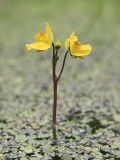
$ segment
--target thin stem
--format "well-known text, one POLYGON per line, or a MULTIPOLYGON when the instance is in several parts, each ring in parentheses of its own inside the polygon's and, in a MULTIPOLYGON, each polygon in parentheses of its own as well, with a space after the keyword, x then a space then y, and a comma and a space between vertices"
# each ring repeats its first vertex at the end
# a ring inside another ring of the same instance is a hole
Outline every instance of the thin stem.
POLYGON ((57 141, 56 126, 56 118, 57 104, 57 83, 56 70, 56 66, 57 60, 55 54, 55 49, 54 44, 52 44, 53 46, 53 57, 52 61, 53 69, 53 93, 54 91, 53 95, 54 93, 53 98, 53 121, 52 125, 53 135, 53 139, 55 143, 57 141))
POLYGON ((57 50, 52 42, 53 50, 53 56, 52 60, 53 74, 53 120, 52 124, 53 138, 53 143, 56 144, 57 144, 57 140, 56 125, 56 121, 57 107, 57 87, 58 81, 60 78, 63 71, 65 65, 65 61, 67 56, 68 51, 66 52, 64 57, 62 67, 60 73, 58 77, 56 75, 56 66, 59 56, 58 58, 57 52, 58 54, 58 48, 57 50))
POLYGON ((53 52, 53 59, 55 55, 55 47, 53 43, 52 42, 53 52))
POLYGON ((57 79, 58 82, 62 74, 64 68, 67 55, 67 53, 70 51, 66 51, 63 61, 62 67, 60 71, 59 75, 57 79))
POLYGON ((59 49, 56 49, 56 51, 55 56, 58 57, 58 54, 57 56, 58 52, 59 49))
POLYGON ((54 82, 54 86, 52 87, 54 87, 54 91, 53 102, 53 122, 52 126, 53 130, 53 137, 54 143, 57 142, 57 138, 56 127, 56 119, 57 105, 57 82, 54 82))

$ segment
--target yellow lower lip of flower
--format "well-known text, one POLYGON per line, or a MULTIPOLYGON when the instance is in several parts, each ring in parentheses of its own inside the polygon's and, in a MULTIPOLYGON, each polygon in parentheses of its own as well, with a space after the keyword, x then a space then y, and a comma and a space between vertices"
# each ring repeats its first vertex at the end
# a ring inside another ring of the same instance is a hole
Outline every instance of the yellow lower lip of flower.
POLYGON ((71 45, 70 51, 72 56, 75 57, 80 57, 80 58, 88 55, 88 53, 89 55, 92 50, 92 48, 90 44, 83 44, 83 45, 78 43, 74 43, 72 47, 71 45))
POLYGON ((44 50, 46 50, 51 47, 47 44, 42 42, 33 42, 35 43, 27 44, 26 45, 27 50, 32 50, 33 49, 43 51, 44 50))

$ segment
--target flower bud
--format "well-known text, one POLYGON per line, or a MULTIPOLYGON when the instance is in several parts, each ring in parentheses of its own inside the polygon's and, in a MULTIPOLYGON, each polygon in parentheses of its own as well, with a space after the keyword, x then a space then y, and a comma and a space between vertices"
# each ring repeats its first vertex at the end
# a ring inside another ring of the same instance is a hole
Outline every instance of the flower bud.
POLYGON ((56 50, 57 49, 61 48, 61 44, 58 38, 55 45, 56 50))

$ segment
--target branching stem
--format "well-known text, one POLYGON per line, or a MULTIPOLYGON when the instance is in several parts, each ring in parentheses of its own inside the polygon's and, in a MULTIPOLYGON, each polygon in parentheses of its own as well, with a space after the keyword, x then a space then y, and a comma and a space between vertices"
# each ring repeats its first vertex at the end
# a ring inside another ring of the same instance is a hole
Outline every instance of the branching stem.
POLYGON ((57 50, 52 42, 53 50, 52 64, 53 72, 53 120, 52 124, 53 138, 53 143, 56 144, 57 144, 57 140, 56 127, 56 119, 57 105, 57 85, 59 80, 61 76, 65 65, 65 61, 67 56, 68 51, 66 52, 64 57, 62 67, 60 71, 59 75, 57 78, 56 72, 56 68, 57 62, 59 58, 57 54, 58 52, 58 48, 57 50))

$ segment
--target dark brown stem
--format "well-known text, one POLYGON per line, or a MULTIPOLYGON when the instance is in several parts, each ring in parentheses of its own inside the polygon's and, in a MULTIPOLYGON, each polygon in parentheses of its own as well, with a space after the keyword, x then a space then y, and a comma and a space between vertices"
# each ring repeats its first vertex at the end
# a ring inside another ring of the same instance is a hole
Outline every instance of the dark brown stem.
POLYGON ((53 50, 53 56, 52 60, 53 74, 53 95, 54 93, 53 98, 53 120, 52 124, 53 138, 53 143, 56 144, 57 144, 57 140, 56 125, 56 120, 57 106, 57 85, 62 73, 64 68, 65 62, 67 55, 68 51, 66 52, 64 57, 62 67, 60 73, 58 77, 56 75, 56 65, 59 58, 57 54, 58 52, 58 48, 57 50, 52 42, 53 50))
POLYGON ((67 55, 69 51, 66 51, 63 61, 62 67, 60 71, 60 73, 57 79, 57 83, 58 82, 62 74, 64 68, 67 55))
POLYGON ((57 82, 54 82, 54 95, 53 99, 54 97, 53 104, 53 138, 55 144, 57 141, 56 127, 56 118, 57 104, 57 82))
POLYGON ((55 54, 55 49, 54 44, 52 44, 53 46, 53 57, 52 61, 53 69, 53 93, 54 91, 53 100, 53 121, 52 125, 53 135, 53 140, 55 144, 57 141, 56 126, 56 118, 57 104, 57 83, 56 68, 57 58, 55 54))

